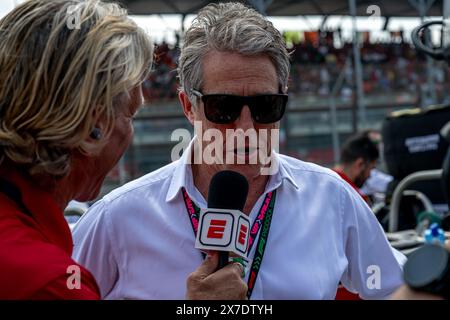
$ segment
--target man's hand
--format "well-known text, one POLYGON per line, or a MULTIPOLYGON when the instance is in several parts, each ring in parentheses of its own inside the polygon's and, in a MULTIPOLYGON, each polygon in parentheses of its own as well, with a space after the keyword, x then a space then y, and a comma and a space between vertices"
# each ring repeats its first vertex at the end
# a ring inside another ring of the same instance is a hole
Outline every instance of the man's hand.
POLYGON ((391 296, 391 300, 442 300, 444 299, 440 297, 435 295, 432 295, 428 293, 415 291, 405 285, 404 285, 399 289, 391 296))
POLYGON ((247 298, 246 297, 248 287, 241 277, 243 273, 243 266, 238 263, 232 263, 215 272, 218 266, 219 256, 217 252, 210 252, 204 261, 187 279, 187 291, 186 298, 196 300, 239 300, 247 298))

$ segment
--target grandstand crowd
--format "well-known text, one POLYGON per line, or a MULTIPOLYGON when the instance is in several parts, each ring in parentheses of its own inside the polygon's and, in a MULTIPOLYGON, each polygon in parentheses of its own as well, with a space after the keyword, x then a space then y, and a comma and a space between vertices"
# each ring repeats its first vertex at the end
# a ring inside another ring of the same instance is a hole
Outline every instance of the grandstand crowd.
MULTIPOLYGON (((332 87, 340 73, 345 72, 344 81, 339 93, 342 98, 350 98, 354 91, 354 75, 351 61, 353 52, 352 43, 348 40, 342 39, 340 30, 323 32, 304 32, 290 46, 292 62, 289 91, 295 95, 313 95, 326 96, 330 94, 332 87)), ((424 56, 416 51, 411 43, 407 41, 401 32, 390 32, 389 41, 369 41, 369 32, 361 33, 362 37, 361 56, 363 67, 363 89, 365 94, 381 94, 399 91, 418 95, 418 103, 423 103, 424 94, 427 90, 427 62, 424 56)), ((175 98, 177 93, 177 77, 176 70, 179 48, 178 43, 171 45, 165 42, 156 45, 154 71, 145 85, 152 100, 163 100, 175 98)), ((437 102, 448 103, 446 92, 449 92, 450 74, 445 64, 433 61, 434 67, 432 74, 437 94, 437 102)))

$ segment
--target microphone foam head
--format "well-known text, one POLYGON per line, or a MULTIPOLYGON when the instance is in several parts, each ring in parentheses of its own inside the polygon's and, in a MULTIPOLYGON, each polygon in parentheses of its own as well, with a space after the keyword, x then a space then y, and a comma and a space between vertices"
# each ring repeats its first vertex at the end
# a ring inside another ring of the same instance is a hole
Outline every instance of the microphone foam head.
POLYGON ((247 198, 249 185, 246 178, 242 175, 234 171, 227 170, 218 172, 214 175, 210 183, 208 195, 208 208, 227 209, 234 209, 242 211, 244 207, 247 198))

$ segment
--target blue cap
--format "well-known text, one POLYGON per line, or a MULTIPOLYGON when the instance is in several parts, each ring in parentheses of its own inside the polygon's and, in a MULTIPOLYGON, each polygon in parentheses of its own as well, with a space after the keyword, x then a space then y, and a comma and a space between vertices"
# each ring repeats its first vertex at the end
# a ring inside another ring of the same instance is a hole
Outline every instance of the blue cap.
POLYGON ((430 226, 431 234, 434 237, 438 237, 439 233, 439 230, 440 228, 438 223, 434 223, 430 226))
POLYGON ((441 228, 440 227, 438 223, 433 223, 425 232, 424 237, 425 235, 425 242, 428 243, 432 243, 441 244, 441 245, 445 244, 445 235, 443 229, 441 228))

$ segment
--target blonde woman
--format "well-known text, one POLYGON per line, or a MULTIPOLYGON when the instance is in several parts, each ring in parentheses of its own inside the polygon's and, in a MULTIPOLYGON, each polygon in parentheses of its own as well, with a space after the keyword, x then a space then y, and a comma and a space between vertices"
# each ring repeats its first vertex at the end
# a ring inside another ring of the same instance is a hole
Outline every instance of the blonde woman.
MULTIPOLYGON (((115 4, 98 1, 54 0, 30 0, 17 7, 0 21, 0 288, 0 299, 98 299, 100 295, 95 279, 88 271, 71 259, 73 244, 69 228, 63 216, 63 210, 70 200, 86 201, 96 198, 107 172, 118 162, 131 140, 133 133, 132 120, 142 103, 141 84, 147 76, 152 61, 153 47, 147 35, 128 18, 125 10, 115 4)), ((230 285, 241 286, 243 293, 246 289, 240 277, 239 266, 233 265, 214 274, 218 256, 210 255, 196 272, 198 281, 191 281, 188 287, 189 297, 202 298, 215 295, 219 298, 238 298, 222 295, 230 285)))

